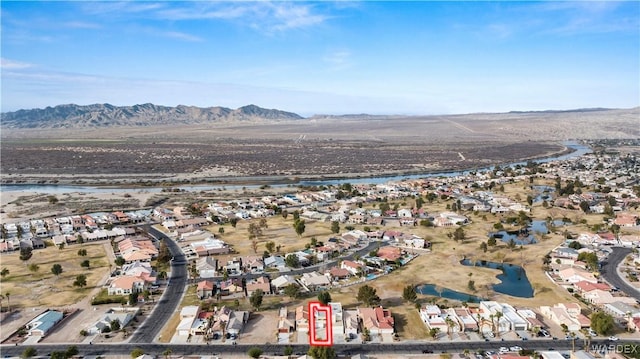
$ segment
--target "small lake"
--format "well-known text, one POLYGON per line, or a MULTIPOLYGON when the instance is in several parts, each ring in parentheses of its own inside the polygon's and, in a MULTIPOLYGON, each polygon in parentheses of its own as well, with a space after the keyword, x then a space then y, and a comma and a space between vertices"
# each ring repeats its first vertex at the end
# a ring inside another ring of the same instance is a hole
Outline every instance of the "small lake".
MULTIPOLYGON (((489 234, 489 238, 496 238, 508 244, 512 239, 516 245, 525 245, 537 243, 534 235, 542 235, 550 233, 545 220, 534 220, 524 231, 502 231, 492 232, 489 234)), ((553 226, 561 226, 565 224, 562 220, 553 220, 553 226)))
POLYGON ((467 266, 477 266, 494 269, 502 270, 502 274, 497 275, 497 278, 502 282, 492 286, 493 290, 499 293, 505 294, 516 297, 527 298, 533 297, 534 292, 530 282, 526 275, 526 271, 520 266, 508 263, 499 263, 487 261, 476 261, 475 265, 468 259, 464 259, 460 263, 467 266))
POLYGON ((438 287, 433 284, 424 284, 416 287, 416 292, 420 294, 428 295, 471 303, 477 303, 485 299, 469 294, 455 291, 447 288, 438 287))

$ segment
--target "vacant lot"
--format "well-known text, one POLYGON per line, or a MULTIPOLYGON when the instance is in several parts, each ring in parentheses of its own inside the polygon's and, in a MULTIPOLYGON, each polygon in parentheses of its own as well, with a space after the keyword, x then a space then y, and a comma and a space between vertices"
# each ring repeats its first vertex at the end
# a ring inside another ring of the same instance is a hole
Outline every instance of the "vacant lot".
POLYGON ((9 274, 2 279, 2 291, 5 296, 9 292, 9 299, 2 302, 3 306, 11 305, 12 308, 63 308, 74 304, 85 298, 102 285, 106 275, 110 272, 111 265, 105 248, 109 243, 92 243, 88 244, 79 244, 67 246, 62 249, 54 246, 34 250, 32 258, 25 262, 19 260, 19 253, 2 253, 0 267, 9 269, 9 274), (76 276, 81 274, 86 275, 87 286, 81 289, 73 286, 76 276), (61 265, 63 272, 57 276, 52 273, 51 269, 54 264, 61 265), (85 260, 89 260, 90 268, 81 267, 81 263, 85 260), (86 257, 78 254, 78 249, 85 249, 87 253, 86 257))

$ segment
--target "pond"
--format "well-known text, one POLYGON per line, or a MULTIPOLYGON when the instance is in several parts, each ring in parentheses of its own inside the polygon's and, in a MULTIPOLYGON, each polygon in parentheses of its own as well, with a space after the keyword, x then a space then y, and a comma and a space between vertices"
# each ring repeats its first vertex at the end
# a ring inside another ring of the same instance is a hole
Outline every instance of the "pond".
MULTIPOLYGON (((516 245, 525 245, 537 243, 535 235, 542 235, 550 233, 545 220, 534 220, 529 227, 522 230, 512 231, 505 231, 505 230, 489 233, 489 238, 496 238, 508 244, 512 239, 516 245)), ((565 223, 560 220, 555 220, 553 223, 554 226, 560 226, 565 223)))
POLYGON ((455 291, 450 289, 437 286, 433 284, 424 284, 416 287, 416 292, 420 294, 429 295, 435 296, 448 299, 456 300, 464 302, 473 303, 473 302, 477 303, 483 300, 482 298, 469 294, 455 291))
POLYGON ((548 201, 552 199, 552 193, 555 192, 555 188, 551 186, 539 185, 533 185, 535 186, 531 186, 531 188, 535 193, 535 195, 533 199, 533 203, 540 203, 544 201, 548 201))
POLYGON ((474 265, 469 259, 464 259, 460 263, 467 266, 480 266, 482 267, 501 270, 503 273, 496 276, 501 282, 492 286, 493 290, 499 293, 506 294, 512 296, 524 298, 532 298, 534 292, 530 282, 526 275, 526 271, 520 266, 508 263, 499 263, 487 261, 476 261, 474 265))

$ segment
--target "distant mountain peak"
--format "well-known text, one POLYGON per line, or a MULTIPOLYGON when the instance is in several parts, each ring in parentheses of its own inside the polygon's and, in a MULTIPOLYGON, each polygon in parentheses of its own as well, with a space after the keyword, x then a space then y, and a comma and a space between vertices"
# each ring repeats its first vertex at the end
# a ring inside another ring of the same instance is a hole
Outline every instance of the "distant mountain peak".
POLYGON ((300 115, 290 112, 274 109, 267 109, 251 104, 234 110, 223 107, 210 107, 204 108, 192 106, 180 105, 173 107, 156 105, 151 103, 139 104, 128 106, 119 106, 106 103, 85 105, 66 104, 40 109, 20 110, 13 112, 1 113, 1 128, 84 128, 103 127, 169 125, 182 124, 180 125, 201 124, 230 123, 237 121, 257 121, 266 120, 275 121, 304 119, 300 115))

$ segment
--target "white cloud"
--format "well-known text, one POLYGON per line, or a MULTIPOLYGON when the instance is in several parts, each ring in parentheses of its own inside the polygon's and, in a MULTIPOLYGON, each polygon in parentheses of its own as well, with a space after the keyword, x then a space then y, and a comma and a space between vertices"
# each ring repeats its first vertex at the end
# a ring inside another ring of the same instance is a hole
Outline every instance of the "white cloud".
POLYGON ((348 68, 352 66, 351 59, 351 55, 350 51, 346 50, 339 50, 330 53, 323 57, 323 61, 329 65, 331 70, 340 70, 348 68))
POLYGON ((262 1, 258 2, 233 2, 229 3, 211 2, 188 2, 170 3, 174 7, 159 9, 152 15, 162 20, 178 21, 215 19, 230 20, 238 20, 241 25, 247 25, 259 31, 278 32, 294 29, 309 27, 320 24, 327 20, 328 16, 320 13, 311 5, 299 2, 279 2, 262 1))
POLYGON ((0 68, 4 70, 17 70, 29 68, 33 67, 33 64, 22 62, 17 61, 4 58, 0 58, 0 68))

